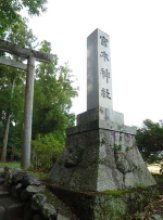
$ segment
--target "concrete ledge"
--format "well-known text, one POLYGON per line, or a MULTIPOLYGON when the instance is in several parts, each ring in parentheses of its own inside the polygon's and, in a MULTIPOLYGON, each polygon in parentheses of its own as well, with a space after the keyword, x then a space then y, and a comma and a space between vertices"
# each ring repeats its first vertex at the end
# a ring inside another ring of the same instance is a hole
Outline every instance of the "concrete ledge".
POLYGON ((124 117, 123 113, 117 112, 110 109, 105 108, 101 107, 97 107, 99 108, 92 109, 78 115, 77 118, 77 126, 68 130, 67 133, 68 135, 72 133, 78 133, 90 130, 100 129, 104 129, 117 131, 131 134, 135 135, 136 133, 136 127, 132 127, 124 125, 124 117))
POLYGON ((118 124, 112 123, 114 122, 109 122, 102 120, 93 120, 95 121, 91 121, 88 123, 84 123, 71 128, 68 128, 66 132, 68 137, 69 136, 75 134, 76 134, 89 131, 92 130, 96 130, 101 129, 105 130, 116 131, 124 133, 126 133, 134 135, 136 134, 136 127, 125 126, 125 125, 122 126, 118 124))

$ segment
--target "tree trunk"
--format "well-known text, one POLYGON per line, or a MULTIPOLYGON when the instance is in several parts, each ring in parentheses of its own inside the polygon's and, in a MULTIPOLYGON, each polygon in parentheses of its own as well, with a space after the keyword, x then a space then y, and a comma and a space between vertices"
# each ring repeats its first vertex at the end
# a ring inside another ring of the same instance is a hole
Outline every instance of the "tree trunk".
POLYGON ((4 134, 3 143, 2 153, 1 157, 1 161, 6 162, 7 156, 7 150, 8 142, 9 132, 10 126, 11 114, 8 114, 7 119, 6 126, 4 134))
POLYGON ((1 161, 6 162, 7 156, 7 152, 8 140, 9 136, 10 124, 12 113, 11 111, 12 107, 12 102, 14 91, 15 85, 16 75, 15 75, 12 81, 11 93, 10 100, 10 105, 7 116, 6 124, 3 140, 3 144, 1 157, 1 161))

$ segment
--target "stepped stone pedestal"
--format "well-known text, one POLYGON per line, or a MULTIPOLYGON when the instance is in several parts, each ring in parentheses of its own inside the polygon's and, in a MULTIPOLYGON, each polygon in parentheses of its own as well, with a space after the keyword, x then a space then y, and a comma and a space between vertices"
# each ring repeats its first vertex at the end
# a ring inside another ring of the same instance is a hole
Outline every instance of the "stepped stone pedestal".
POLYGON ((77 126, 73 128, 68 129, 67 134, 67 140, 65 150, 63 154, 53 167, 50 173, 50 177, 57 186, 78 191, 96 191, 100 192, 110 190, 122 189, 140 186, 150 186, 156 183, 148 171, 136 146, 135 140, 136 128, 124 125, 124 117, 122 113, 114 112, 112 104, 112 83, 110 57, 110 39, 107 34, 97 29, 88 37, 87 44, 87 112, 81 114, 77 116, 77 126))
POLYGON ((93 191, 102 192, 109 190, 113 190, 130 188, 134 188, 139 186, 143 186, 145 187, 155 185, 155 181, 149 172, 135 144, 135 133, 136 131, 134 127, 128 127, 122 124, 122 120, 118 120, 117 123, 113 122, 108 123, 108 121, 100 120, 93 120, 88 116, 93 114, 96 115, 101 109, 94 109, 78 116, 78 124, 76 127, 68 129, 66 146, 64 152, 57 162, 54 165, 50 173, 50 176, 56 186, 71 190, 83 192, 93 191))
MULTIPOLYGON (((141 193, 143 197, 138 199, 141 205, 146 205, 142 201, 152 196, 147 193, 146 189, 150 188, 156 184, 155 181, 149 172, 137 148, 135 140, 136 128, 124 125, 124 117, 122 113, 114 112, 112 104, 112 83, 110 59, 110 49, 109 45, 110 41, 109 36, 105 33, 97 29, 88 37, 87 46, 88 55, 87 62, 87 111, 77 116, 77 126, 67 130, 67 139, 65 148, 63 153, 54 165, 49 175, 53 183, 53 190, 63 201, 73 206, 79 219, 98 219, 102 220, 111 219, 126 219, 127 214, 131 209, 130 204, 136 205, 139 194, 137 191, 141 186, 144 190, 146 194, 141 193), (136 189, 129 196, 124 194, 119 199, 111 194, 114 192, 125 192, 132 189, 136 189), (81 213, 88 213, 87 218, 81 213), (121 210, 116 209, 118 203, 121 210), (75 204, 78 203, 79 207, 75 204)), ((135 211, 139 207, 135 207, 135 211)))

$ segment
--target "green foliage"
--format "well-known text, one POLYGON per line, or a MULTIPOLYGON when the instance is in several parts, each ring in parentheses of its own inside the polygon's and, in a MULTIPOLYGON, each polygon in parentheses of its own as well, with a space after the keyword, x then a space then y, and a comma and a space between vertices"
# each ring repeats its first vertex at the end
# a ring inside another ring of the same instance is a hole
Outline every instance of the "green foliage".
MULTIPOLYGON (((47 169, 51 166, 53 159, 54 161, 63 148, 65 136, 65 129, 74 124, 74 115, 69 113, 72 103, 72 98, 77 95, 77 91, 72 85, 72 76, 70 75, 70 71, 67 65, 59 66, 58 63, 58 59, 55 55, 53 61, 49 64, 39 64, 36 70, 35 79, 34 111, 33 116, 33 154, 34 152, 33 158, 35 158, 37 153, 37 163, 33 165, 39 168, 43 166, 47 169), (45 160, 45 155, 49 155, 47 157, 45 160)), ((22 143, 22 129, 23 121, 24 99, 25 74, 20 70, 2 66, 0 66, 0 151, 3 149, 2 144, 7 119, 11 116, 10 127, 10 133, 8 145, 11 149, 16 149, 16 155, 20 155, 20 150, 22 143)), ((21 16, 22 10, 28 10, 29 14, 38 15, 45 9, 44 6, 47 0, 8 0, 10 1, 2 0, 0 3, 0 37, 16 44, 22 47, 33 48, 36 44, 36 39, 31 30, 28 29, 26 19, 21 16)), ((51 46, 49 42, 42 42, 40 51, 44 52, 51 53, 51 46)), ((21 58, 7 55, 3 51, 0 56, 7 56, 11 59, 22 60, 21 58)))
MULTIPOLYGON (((13 131, 17 128, 22 124, 23 110, 24 102, 23 97, 24 99, 24 87, 23 83, 24 79, 24 73, 22 76, 22 73, 18 71, 13 70, 9 68, 0 67, 0 120, 2 127, 0 131, 0 140, 2 144, 3 134, 5 129, 7 118, 10 113, 11 117, 11 128, 13 131)), ((12 137, 11 135, 9 145, 12 145, 11 141, 12 137)), ((21 132, 17 137, 21 138, 21 132)), ((12 134, 16 136, 15 132, 12 134)))
POLYGON ((144 121, 144 125, 143 128, 137 130, 136 138, 137 144, 137 145, 142 153, 143 151, 144 156, 147 157, 152 153, 154 153, 162 150, 163 148, 163 125, 161 121, 158 123, 152 122, 152 121, 148 119, 144 121))
MULTIPOLYGON (((31 29, 29 29, 27 24, 26 19, 20 18, 19 21, 14 22, 14 24, 8 28, 5 39, 9 41, 22 47, 30 48, 34 49, 32 48, 36 45, 33 43, 35 43, 37 38, 34 36, 31 29)), ((17 59, 21 59, 19 58, 17 57, 17 59)))
POLYGON ((151 163, 155 163, 160 161, 161 160, 157 153, 153 154, 153 153, 149 155, 150 156, 145 157, 146 162, 150 164, 151 163))
POLYGON ((20 163, 16 162, 0 162, 0 168, 8 167, 11 168, 20 168, 20 163))
MULTIPOLYGON (((63 66, 58 66, 56 56, 50 64, 40 64, 36 71, 35 89, 34 102, 34 114, 33 129, 34 133, 33 134, 33 139, 39 134, 45 134, 60 131, 64 136, 65 129, 68 127, 73 125, 74 121, 74 115, 68 113, 72 105, 72 98, 76 96, 77 92, 75 88, 73 88, 72 83, 71 77, 69 73, 70 71, 67 65, 63 66)), ((50 52, 50 44, 47 42, 43 42, 42 46, 42 50, 50 52)))
MULTIPOLYGON (((4 66, 0 66, 0 128, 0 147, 1 147, 0 151, 4 157, 0 159, 6 160, 6 155, 4 155, 5 150, 7 144, 8 151, 8 155, 12 156, 12 158, 16 158, 20 157, 20 148, 22 144, 22 132, 24 104, 24 95, 25 73, 17 69, 12 68, 4 66), (9 122, 9 131, 7 128, 7 122, 9 122), (3 137, 7 137, 10 136, 8 141, 3 137)), ((36 42, 36 38, 28 27, 27 23, 27 19, 22 16, 22 11, 27 11, 31 15, 39 15, 44 9, 45 3, 48 1, 44 0, 7 0, 9 1, 3 0, 0 3, 0 37, 11 42, 16 44, 22 47, 34 48, 36 42)), ((23 61, 23 59, 19 57, 7 54, 3 52, 0 55, 7 57, 12 60, 13 58, 18 61, 23 61)))
MULTIPOLYGON (((72 87, 72 82, 69 69, 67 65, 63 66, 58 66, 57 61, 57 57, 54 57, 53 61, 49 64, 40 64, 36 71, 34 103, 33 128, 33 158, 38 158, 33 160, 33 164, 35 168, 40 168, 49 169, 56 158, 59 155, 63 148, 65 139, 65 129, 70 126, 74 125, 74 115, 69 113, 72 103, 72 98, 77 95, 76 89, 72 87)), ((51 46, 49 42, 43 41, 41 51, 51 53, 51 46)))
POLYGON ((64 141, 62 136, 58 133, 59 134, 54 133, 56 134, 39 135, 36 140, 33 140, 32 145, 33 149, 32 156, 32 163, 35 170, 41 169, 45 170, 49 170, 52 166, 58 156, 59 156, 63 149, 63 145, 64 141))
POLYGON ((43 11, 45 10, 45 2, 46 4, 47 0, 7 0, 1 0, 0 3, 0 37, 2 38, 5 34, 5 32, 9 29, 16 23, 21 21, 21 14, 20 16, 21 11, 26 9, 30 15, 38 15, 43 11))
MULTIPOLYGON (((2 128, 0 131, 0 142, 1 142, 0 146, 4 151, 4 143, 2 144, 8 118, 10 117, 10 129, 8 134, 9 135, 9 140, 7 144, 8 145, 9 151, 13 153, 12 149, 16 149, 14 152, 17 156, 21 154, 19 149, 22 143, 22 129, 24 110, 24 93, 25 75, 24 71, 14 68, 4 66, 0 66, 0 121, 2 128)), ((10 26, 5 34, 5 39, 10 41, 23 47, 32 47, 32 45, 36 39, 33 35, 31 30, 28 29, 27 25, 24 20, 20 18, 18 22, 18 19, 14 24, 10 26)), ((10 59, 15 59, 21 61, 23 60, 19 57, 14 56, 3 53, 1 55, 10 59)))

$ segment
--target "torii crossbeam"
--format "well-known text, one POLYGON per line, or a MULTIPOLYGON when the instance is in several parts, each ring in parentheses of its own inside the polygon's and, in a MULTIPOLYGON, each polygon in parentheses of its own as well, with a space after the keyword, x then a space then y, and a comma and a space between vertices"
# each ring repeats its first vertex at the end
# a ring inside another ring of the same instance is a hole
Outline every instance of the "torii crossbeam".
POLYGON ((23 64, 24 63, 14 61, 12 60, 8 60, 1 58, 0 59, 0 64, 1 64, 21 69, 26 70, 26 83, 25 96, 24 117, 24 128, 22 154, 22 163, 21 161, 22 168, 27 168, 30 166, 31 158, 31 147, 32 127, 33 103, 34 85, 35 60, 36 61, 48 63, 51 62, 53 55, 45 53, 44 53, 30 49, 19 47, 18 45, 8 42, 9 41, 0 40, 0 51, 6 52, 27 59, 27 65, 23 64))

